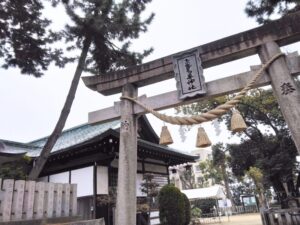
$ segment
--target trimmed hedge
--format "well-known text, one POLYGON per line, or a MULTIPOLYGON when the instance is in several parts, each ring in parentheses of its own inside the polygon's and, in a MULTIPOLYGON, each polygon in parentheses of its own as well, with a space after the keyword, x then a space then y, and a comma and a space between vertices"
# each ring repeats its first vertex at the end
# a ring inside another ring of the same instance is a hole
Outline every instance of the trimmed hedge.
POLYGON ((179 189, 177 188, 173 185, 168 184, 161 188, 161 189, 158 196, 159 206, 159 213, 160 221, 161 225, 184 225, 185 223, 185 201, 183 196, 179 189))

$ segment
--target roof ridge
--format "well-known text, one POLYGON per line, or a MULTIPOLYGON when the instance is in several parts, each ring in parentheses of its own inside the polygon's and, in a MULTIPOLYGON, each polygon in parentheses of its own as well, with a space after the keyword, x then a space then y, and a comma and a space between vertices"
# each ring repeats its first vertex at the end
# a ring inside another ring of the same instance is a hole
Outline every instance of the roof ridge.
MULTIPOLYGON (((87 125, 91 125, 87 123, 82 123, 84 124, 77 125, 73 127, 68 128, 62 131, 62 134, 66 132, 68 132, 72 130, 78 129, 87 125)), ((33 140, 29 142, 26 143, 30 144, 34 144, 32 143, 36 142, 46 139, 50 137, 50 135, 46 136, 33 140)))

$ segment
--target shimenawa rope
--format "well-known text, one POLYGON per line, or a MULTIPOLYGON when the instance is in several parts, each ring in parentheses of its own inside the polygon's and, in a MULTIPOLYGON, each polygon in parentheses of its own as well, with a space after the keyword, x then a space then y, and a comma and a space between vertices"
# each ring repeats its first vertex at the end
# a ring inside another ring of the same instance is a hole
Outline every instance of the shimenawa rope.
POLYGON ((255 83, 264 71, 266 69, 278 58, 285 53, 278 53, 269 60, 259 69, 255 75, 245 87, 232 99, 223 104, 218 106, 214 109, 200 115, 194 115, 189 117, 183 116, 184 117, 174 116, 169 116, 160 113, 152 109, 135 99, 127 96, 119 97, 122 99, 126 99, 134 102, 143 108, 148 112, 152 114, 163 121, 169 123, 176 125, 189 125, 198 124, 212 120, 219 117, 227 112, 232 108, 236 106, 241 100, 241 98, 245 95, 247 91, 251 89, 255 83))

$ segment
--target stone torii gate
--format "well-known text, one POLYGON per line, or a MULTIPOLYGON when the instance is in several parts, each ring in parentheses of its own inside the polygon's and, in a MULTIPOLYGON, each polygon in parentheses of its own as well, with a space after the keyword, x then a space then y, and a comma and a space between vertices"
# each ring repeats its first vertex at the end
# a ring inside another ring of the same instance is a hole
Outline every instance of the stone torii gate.
MULTIPOLYGON (((178 92, 174 91, 147 98, 146 96, 138 97, 138 88, 174 77, 172 55, 148 63, 123 70, 99 76, 84 77, 83 80, 86 86, 104 95, 109 95, 122 92, 122 95, 138 99, 142 103, 156 110, 161 110, 235 92, 241 90, 255 73, 259 67, 252 67, 250 72, 238 74, 206 83, 207 93, 201 96, 197 96, 183 100, 178 98, 178 92)), ((279 47, 300 41, 300 11, 260 27, 237 34, 186 51, 198 50, 203 69, 252 55, 258 54, 263 64, 273 56, 281 52, 279 47)), ((136 182, 137 160, 137 116, 148 112, 128 99, 123 99, 112 107, 89 113, 89 120, 90 124, 121 118, 119 157, 117 208, 116 225, 136 225, 136 182)), ((258 87, 271 84, 281 110, 290 130, 298 151, 300 154, 300 90, 292 76, 300 75, 300 57, 295 53, 276 59, 256 83, 254 87, 258 87)))

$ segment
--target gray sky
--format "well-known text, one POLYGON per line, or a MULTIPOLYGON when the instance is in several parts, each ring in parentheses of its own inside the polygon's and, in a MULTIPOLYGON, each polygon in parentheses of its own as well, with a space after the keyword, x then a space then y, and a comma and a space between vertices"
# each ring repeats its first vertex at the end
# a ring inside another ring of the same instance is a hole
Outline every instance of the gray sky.
MULTIPOLYGON (((257 26, 254 20, 246 17, 244 10, 247 0, 211 0, 207 1, 201 0, 154 0, 148 8, 148 12, 155 12, 156 16, 147 33, 142 35, 138 40, 134 41, 134 50, 140 50, 153 46, 155 52, 145 60, 145 62, 178 52, 253 28, 257 26)), ((42 78, 34 78, 29 76, 21 75, 18 69, 0 70, 0 139, 25 142, 49 135, 54 127, 64 103, 75 68, 74 64, 62 69, 51 67, 42 78)), ((112 106, 114 101, 118 101, 120 95, 105 97, 86 88, 81 81, 66 126, 68 128, 87 122, 88 112, 112 106)), ((206 82, 226 75, 230 75, 249 70, 250 65, 259 64, 258 56, 254 56, 239 61, 204 70, 206 82)), ((150 96, 176 89, 175 79, 159 84, 150 86, 139 90, 139 95, 146 94, 150 96)), ((192 132, 185 143, 181 143, 178 137, 178 127, 169 126, 177 143, 172 146, 186 150, 190 150, 195 142, 194 137, 196 132, 192 132)), ((228 140, 227 132, 222 130, 221 136, 215 136, 209 123, 208 127, 212 141, 215 142, 221 138, 228 140)), ((63 25, 65 20, 58 16, 64 13, 57 10, 50 10, 49 14, 54 16, 58 25, 63 25)), ((149 117, 157 133, 163 123, 149 117)), ((298 50, 290 47, 289 52, 298 50)), ((172 113, 173 109, 167 112, 172 113)))

